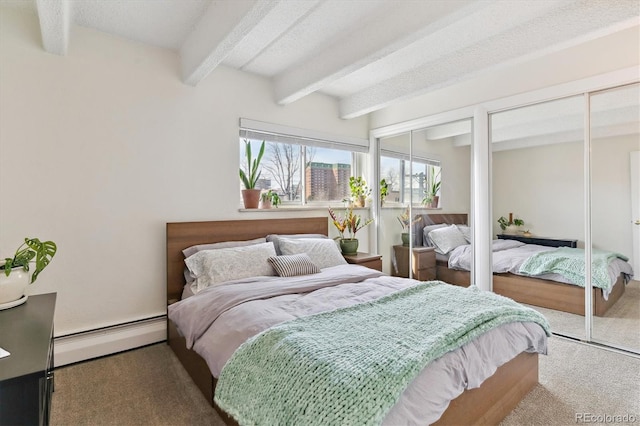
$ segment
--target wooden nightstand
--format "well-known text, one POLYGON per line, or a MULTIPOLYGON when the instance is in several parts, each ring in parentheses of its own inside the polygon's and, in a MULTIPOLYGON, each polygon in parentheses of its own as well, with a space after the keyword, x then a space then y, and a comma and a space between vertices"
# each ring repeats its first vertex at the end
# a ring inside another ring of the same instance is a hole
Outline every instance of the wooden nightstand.
POLYGON ((355 264, 363 266, 380 271, 382 271, 382 264, 381 255, 372 254, 359 252, 354 255, 343 255, 348 264, 355 264))
MULTIPOLYGON (((420 281, 436 280, 436 264, 435 249, 432 247, 414 247, 413 250, 412 262, 413 278, 420 281)), ((393 246, 396 263, 396 267, 392 267, 392 276, 409 277, 409 246, 395 245, 393 246)))

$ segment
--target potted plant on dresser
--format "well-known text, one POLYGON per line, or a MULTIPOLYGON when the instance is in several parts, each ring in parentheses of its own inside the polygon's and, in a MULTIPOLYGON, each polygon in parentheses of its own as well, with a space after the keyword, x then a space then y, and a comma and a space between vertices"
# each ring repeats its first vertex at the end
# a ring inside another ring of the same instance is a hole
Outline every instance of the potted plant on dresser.
POLYGON ((36 238, 25 238, 24 243, 19 246, 12 258, 5 258, 4 262, 0 267, 0 309, 4 309, 22 304, 28 299, 25 293, 26 289, 29 284, 34 283, 39 275, 50 262, 57 250, 56 244, 52 241, 46 241, 42 242, 36 238), (35 263, 35 270, 30 274, 30 265, 35 263))
POLYGON ((498 219, 498 222, 504 234, 514 235, 519 233, 521 228, 520 227, 524 225, 524 221, 521 219, 513 217, 513 213, 509 213, 509 217, 508 219, 503 216, 498 219))
POLYGON ((373 222, 373 219, 368 219, 363 222, 361 216, 357 214, 354 214, 353 209, 347 208, 344 217, 338 216, 330 207, 329 212, 332 222, 338 231, 339 235, 340 247, 343 254, 348 255, 356 254, 360 243, 356 237, 356 233, 361 229, 373 222), (345 231, 348 231, 349 237, 345 237, 345 231))
POLYGON ((261 190, 255 188, 261 173, 259 169, 260 164, 265 148, 265 141, 262 142, 258 155, 254 160, 252 157, 251 143, 245 139, 245 153, 247 164, 247 170, 239 169, 239 175, 241 180, 245 187, 242 191, 243 202, 246 209, 258 208, 260 199, 261 190))

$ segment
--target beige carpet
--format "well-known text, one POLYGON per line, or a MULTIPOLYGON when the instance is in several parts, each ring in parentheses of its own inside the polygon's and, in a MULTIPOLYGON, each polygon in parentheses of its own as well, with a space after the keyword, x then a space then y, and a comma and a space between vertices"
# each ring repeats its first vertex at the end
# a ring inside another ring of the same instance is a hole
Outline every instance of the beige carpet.
MULTIPOLYGON (((593 317, 593 340, 613 344, 640 352, 640 281, 635 280, 629 282, 622 297, 607 312, 604 317, 593 317)), ((585 321, 583 316, 568 313, 534 306, 530 306, 545 315, 550 323, 554 333, 580 338, 585 338, 585 321)))
MULTIPOLYGON (((162 343, 108 357, 57 369, 55 373, 55 391, 53 395, 51 421, 52 426, 92 425, 223 425, 222 421, 205 400, 166 344, 162 343)), ((554 337, 550 339, 549 356, 540 356, 540 383, 504 421, 502 425, 563 425, 576 424, 575 413, 591 413, 595 415, 616 415, 633 414, 640 420, 640 359, 631 357, 554 337)))

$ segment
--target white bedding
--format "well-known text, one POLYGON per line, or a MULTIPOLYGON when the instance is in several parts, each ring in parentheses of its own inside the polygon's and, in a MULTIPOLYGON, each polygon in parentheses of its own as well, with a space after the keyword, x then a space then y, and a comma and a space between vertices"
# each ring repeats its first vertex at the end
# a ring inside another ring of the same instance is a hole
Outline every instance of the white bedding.
MULTIPOLYGON (((557 248, 531 244, 527 244, 514 240, 504 240, 498 239, 492 241, 493 273, 511 273, 520 275, 520 267, 526 259, 536 253, 555 250, 557 248)), ((471 245, 462 245, 454 249, 450 254, 448 258, 448 267, 451 269, 469 271, 471 264, 471 245)), ((612 285, 616 282, 621 273, 632 274, 632 269, 629 263, 617 258, 609 264, 609 276, 612 285)), ((560 274, 544 274, 542 275, 537 275, 536 278, 544 279, 569 284, 575 284, 560 274)), ((603 296, 606 301, 612 289, 603 289, 603 296)))
MULTIPOLYGON (((206 289, 196 295, 169 306, 169 318, 174 321, 193 349, 205 359, 213 375, 217 377, 227 361, 240 344, 250 337, 276 324, 299 317, 375 299, 408 286, 416 285, 418 281, 384 275, 376 271, 356 265, 342 265, 324 269, 318 274, 292 278, 262 277, 224 284, 206 289)), ((454 399, 466 389, 477 387, 499 367, 523 351, 546 353, 546 335, 541 327, 532 323, 510 323, 494 329, 475 340, 429 364, 404 392, 400 400, 388 414, 384 424, 427 424, 437 420, 446 409, 450 400, 454 399)))

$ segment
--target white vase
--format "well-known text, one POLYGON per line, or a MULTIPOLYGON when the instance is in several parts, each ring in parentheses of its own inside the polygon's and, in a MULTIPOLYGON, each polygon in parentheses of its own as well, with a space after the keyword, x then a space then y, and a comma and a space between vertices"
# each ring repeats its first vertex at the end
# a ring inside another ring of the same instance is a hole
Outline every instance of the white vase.
POLYGON ((519 234, 520 228, 519 226, 513 225, 508 225, 504 231, 504 234, 512 235, 516 235, 519 234))
POLYGON ((22 267, 11 269, 11 274, 7 277, 4 270, 0 270, 0 305, 19 300, 25 295, 26 289, 30 282, 30 273, 25 271, 22 267))

